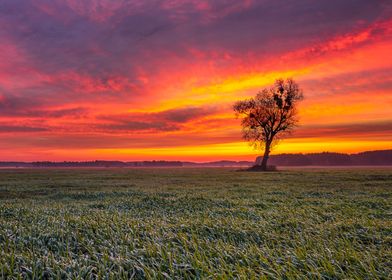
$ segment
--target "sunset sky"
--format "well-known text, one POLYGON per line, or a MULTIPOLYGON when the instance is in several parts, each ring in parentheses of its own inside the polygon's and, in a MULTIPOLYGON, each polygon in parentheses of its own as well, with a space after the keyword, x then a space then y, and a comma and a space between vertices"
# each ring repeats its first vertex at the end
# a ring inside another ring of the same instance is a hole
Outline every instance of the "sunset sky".
POLYGON ((231 107, 235 101, 252 96, 279 77, 292 77, 299 83, 306 97, 299 107, 300 125, 295 132, 277 146, 272 153, 317 152, 328 151, 354 153, 362 151, 392 148, 392 1, 385 0, 258 0, 223 0, 219 1, 187 0, 150 1, 146 0, 2 0, 0 4, 0 160, 30 161, 35 160, 148 160, 155 159, 204 161, 225 159, 240 160, 253 160, 257 153, 242 140, 240 122, 235 117, 231 107))

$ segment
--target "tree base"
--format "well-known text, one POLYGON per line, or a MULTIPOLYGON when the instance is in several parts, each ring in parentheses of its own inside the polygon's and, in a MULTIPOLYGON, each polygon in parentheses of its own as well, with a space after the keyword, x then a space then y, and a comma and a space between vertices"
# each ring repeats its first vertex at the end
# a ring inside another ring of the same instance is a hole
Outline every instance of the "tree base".
POLYGON ((277 171, 277 167, 273 165, 267 166, 266 170, 265 168, 264 170, 260 165, 257 165, 253 166, 245 170, 245 171, 256 172, 272 172, 277 171))

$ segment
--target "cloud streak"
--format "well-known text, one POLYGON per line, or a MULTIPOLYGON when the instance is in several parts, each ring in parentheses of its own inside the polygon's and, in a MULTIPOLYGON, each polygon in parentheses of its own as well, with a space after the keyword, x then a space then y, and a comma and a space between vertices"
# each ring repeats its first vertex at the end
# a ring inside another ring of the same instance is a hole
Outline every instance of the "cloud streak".
POLYGON ((185 107, 156 112, 141 112, 122 114, 96 116, 99 122, 95 128, 107 131, 135 131, 140 132, 144 131, 148 132, 171 131, 179 131, 186 124, 192 121, 208 117, 217 112, 217 108, 209 107, 185 107))

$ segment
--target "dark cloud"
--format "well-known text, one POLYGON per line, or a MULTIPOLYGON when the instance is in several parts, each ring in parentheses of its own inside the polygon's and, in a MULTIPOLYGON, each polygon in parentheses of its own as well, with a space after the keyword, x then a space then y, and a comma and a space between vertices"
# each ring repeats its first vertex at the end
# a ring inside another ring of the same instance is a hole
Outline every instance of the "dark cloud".
POLYGON ((34 127, 21 125, 21 126, 16 125, 0 124, 0 133, 12 133, 16 132, 21 133, 30 133, 43 132, 48 130, 46 128, 38 127, 34 127))
POLYGON ((103 130, 107 132, 110 131, 168 131, 179 130, 180 126, 168 123, 162 122, 151 122, 125 121, 122 123, 102 124, 98 124, 94 126, 100 130, 103 130))
POLYGON ((305 90, 307 92, 311 93, 313 99, 318 97, 335 95, 340 96, 343 98, 349 94, 374 93, 376 94, 380 92, 388 92, 392 91, 392 68, 381 68, 381 69, 343 73, 336 75, 331 75, 327 77, 314 79, 306 79, 301 81, 301 85, 305 90))
MULTIPOLYGON (((157 139, 153 137, 135 133, 131 134, 110 134, 112 135, 104 134, 100 135, 92 134, 70 134, 65 135, 51 134, 44 137, 18 137, 10 135, 0 137, 0 146, 6 146, 12 148, 22 148, 45 147, 45 149, 54 149, 58 148, 65 149, 95 149, 136 148, 157 148, 157 139)), ((159 148, 185 146, 216 144, 224 142, 232 142, 238 140, 238 135, 211 135, 207 137, 198 133, 193 133, 189 134, 182 134, 181 137, 172 134, 164 135, 159 135, 159 148)))
POLYGON ((291 136, 297 138, 319 137, 346 138, 354 137, 359 138, 363 137, 369 139, 376 137, 383 136, 392 136, 392 121, 388 120, 389 121, 376 121, 356 123, 351 123, 336 125, 321 125, 303 126, 298 128, 291 136))
POLYGON ((214 107, 186 107, 151 113, 135 113, 111 115, 103 115, 96 118, 101 122, 95 126, 96 128, 108 131, 114 131, 118 130, 127 131, 170 131, 179 130, 182 126, 184 124, 190 121, 206 117, 217 112, 219 110, 214 107))
MULTIPOLYGON (((100 135, 92 134, 70 134, 55 134, 45 135, 45 137, 32 137, 2 136, 0 139, 0 145, 6 145, 7 147, 18 148, 38 147, 70 149, 88 149, 123 148, 157 148, 157 139, 151 135, 135 134, 118 135, 114 134, 104 134, 100 135)), ((382 139, 388 139, 392 140, 392 121, 386 121, 384 122, 355 123, 333 126, 318 125, 302 127, 298 128, 291 137, 296 137, 313 138, 322 137, 359 139, 367 139, 365 140, 377 139, 378 136, 383 135, 382 139)), ((214 133, 210 134, 190 133, 183 133, 180 138, 176 134, 159 135, 159 148, 170 147, 201 145, 228 143, 238 141, 239 131, 227 131, 221 134, 214 133)))
POLYGON ((185 122, 199 118, 205 117, 216 112, 218 108, 212 107, 187 107, 183 108, 178 108, 164 111, 152 114, 153 118, 157 119, 161 118, 170 122, 181 123, 185 123, 185 122))
MULTIPOLYGON (((137 67, 153 74, 158 64, 166 61, 167 54, 175 54, 175 56, 192 60, 193 54, 188 51, 189 47, 204 51, 227 51, 237 53, 255 52, 270 55, 274 52, 285 51, 316 41, 320 41, 334 35, 351 31, 361 25, 365 25, 384 17, 385 1, 350 0, 298 1, 281 0, 277 1, 249 1, 249 4, 238 4, 238 1, 215 1, 202 8, 198 7, 197 1, 172 2, 170 7, 166 1, 135 1, 112 4, 116 9, 111 11, 103 22, 91 20, 91 11, 88 7, 93 5, 96 1, 83 1, 78 5, 71 1, 45 1, 9 0, 0 2, 0 10, 2 29, 0 36, 1 40, 10 40, 25 52, 30 62, 42 72, 50 74, 72 71, 99 79, 106 79, 109 75, 130 77, 136 81, 137 67), (72 8, 75 4, 79 9, 72 8)), ((105 13, 105 6, 95 12, 98 19, 101 13, 105 13)), ((173 64, 176 59, 170 57, 173 64)))
POLYGON ((0 99, 0 117, 10 117, 45 118, 59 118, 63 117, 80 118, 86 115, 88 111, 84 108, 80 107, 69 108, 63 109, 40 109, 41 104, 39 103, 40 99, 33 99, 26 97, 5 96, 0 99))

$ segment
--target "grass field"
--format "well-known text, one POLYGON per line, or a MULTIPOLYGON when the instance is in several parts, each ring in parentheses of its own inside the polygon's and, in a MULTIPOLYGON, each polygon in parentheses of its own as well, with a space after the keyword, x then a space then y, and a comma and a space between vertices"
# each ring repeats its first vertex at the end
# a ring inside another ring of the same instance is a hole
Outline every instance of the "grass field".
POLYGON ((296 170, 268 173, 237 172, 231 169, 67 169, 62 170, 28 169, 5 170, 0 170, 0 278, 117 279, 139 278, 158 279, 207 278, 216 279, 277 279, 392 279, 392 169, 296 170))

